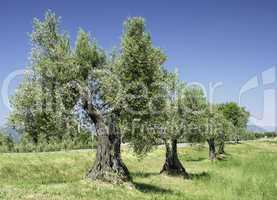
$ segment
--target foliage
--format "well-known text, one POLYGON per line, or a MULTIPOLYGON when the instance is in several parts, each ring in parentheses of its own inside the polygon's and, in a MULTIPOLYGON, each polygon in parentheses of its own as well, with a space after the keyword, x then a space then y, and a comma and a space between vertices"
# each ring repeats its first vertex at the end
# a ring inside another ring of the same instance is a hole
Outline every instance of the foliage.
POLYGON ((191 142, 201 142, 205 141, 205 137, 203 137, 203 133, 205 132, 206 118, 206 111, 208 106, 206 97, 205 97, 202 89, 198 87, 194 86, 190 86, 185 89, 184 100, 184 104, 186 111, 186 113, 184 117, 183 116, 185 126, 187 127, 187 132, 185 136, 188 141, 191 142))
POLYGON ((231 122, 235 128, 233 138, 238 139, 239 139, 240 135, 244 135, 243 134, 246 130, 247 125, 249 116, 249 112, 246 111, 245 108, 241 107, 235 103, 233 102, 229 102, 231 103, 220 104, 218 107, 218 108, 223 114, 225 118, 231 122))
POLYGON ((122 104, 119 106, 121 114, 121 125, 124 129, 125 138, 128 140, 138 154, 142 154, 148 151, 152 146, 154 138, 152 131, 155 125, 160 119, 160 111, 163 105, 163 99, 160 97, 162 92, 162 87, 164 79, 164 75, 163 64, 166 58, 164 54, 160 49, 153 46, 149 32, 147 32, 144 19, 139 17, 132 18, 129 18, 124 24, 124 32, 121 41, 121 51, 116 66, 116 72, 120 80, 121 86, 124 91, 121 100, 122 104))
POLYGON ((61 33, 60 26, 60 19, 52 12, 48 11, 45 16, 44 22, 34 18, 33 29, 31 36, 32 47, 29 73, 25 75, 24 81, 21 83, 11 101, 12 111, 9 117, 9 124, 16 129, 17 132, 21 134, 24 139, 34 145, 41 145, 41 143, 60 143, 66 138, 70 138, 70 140, 79 140, 73 137, 83 137, 75 133, 80 133, 85 131, 79 124, 75 116, 75 112, 72 107, 68 107, 70 99, 68 94, 66 96, 67 87, 66 83, 74 78, 76 73, 79 69, 73 58, 69 43, 69 38, 67 34, 61 33))
POLYGON ((13 150, 15 144, 14 143, 11 137, 7 135, 4 133, 0 133, 0 152, 9 152, 13 150))

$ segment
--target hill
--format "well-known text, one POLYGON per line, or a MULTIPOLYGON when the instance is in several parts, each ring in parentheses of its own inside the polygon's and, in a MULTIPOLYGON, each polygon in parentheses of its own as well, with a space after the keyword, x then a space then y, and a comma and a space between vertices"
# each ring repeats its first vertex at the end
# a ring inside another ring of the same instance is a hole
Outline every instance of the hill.
POLYGON ((268 131, 267 130, 263 128, 256 125, 248 125, 247 128, 247 130, 252 132, 261 133, 268 131))

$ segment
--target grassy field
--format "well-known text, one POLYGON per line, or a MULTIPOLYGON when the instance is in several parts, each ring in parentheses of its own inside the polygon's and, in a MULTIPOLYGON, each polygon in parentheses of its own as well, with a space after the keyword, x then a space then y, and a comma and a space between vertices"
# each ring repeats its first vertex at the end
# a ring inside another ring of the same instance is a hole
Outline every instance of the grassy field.
POLYGON ((85 173, 91 165, 94 154, 92 151, 76 151, 49 153, 3 154, 0 155, 0 200, 16 200, 20 199, 33 200, 64 200, 125 199, 176 199, 207 200, 211 199, 220 200, 240 200, 244 199, 255 200, 272 200, 277 199, 277 142, 256 142, 258 141, 237 145, 227 145, 226 150, 228 154, 225 159, 212 162, 207 159, 207 148, 192 147, 179 149, 180 158, 192 177, 190 180, 185 180, 179 177, 172 177, 164 175, 159 175, 159 171, 162 165, 164 158, 164 149, 157 149, 150 153, 147 157, 142 160, 138 160, 132 153, 127 153, 128 149, 124 149, 123 154, 123 158, 132 173, 135 188, 131 188, 127 186, 114 186, 98 182, 89 182, 83 179, 85 173))

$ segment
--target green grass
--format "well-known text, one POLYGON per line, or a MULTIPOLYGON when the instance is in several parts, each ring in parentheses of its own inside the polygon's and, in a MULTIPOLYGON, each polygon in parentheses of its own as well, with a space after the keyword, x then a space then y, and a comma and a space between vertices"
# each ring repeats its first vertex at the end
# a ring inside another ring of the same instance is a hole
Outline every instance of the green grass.
POLYGON ((188 171, 192 175, 192 179, 186 180, 179 177, 172 177, 164 175, 159 175, 159 171, 163 163, 164 157, 164 149, 157 149, 149 154, 145 159, 139 160, 125 148, 123 152, 123 158, 132 174, 135 188, 131 188, 126 185, 111 185, 99 182, 89 182, 84 179, 84 175, 92 163, 94 155, 93 151, 74 151, 50 153, 38 153, 4 154, 0 154, 0 200, 16 200, 20 199, 33 200, 93 200, 97 199, 101 200, 110 199, 155 199, 160 200, 164 199, 219 200, 242 200, 246 199, 253 200, 269 200, 277 199, 277 144, 273 142, 256 142, 258 141, 237 145, 227 145, 226 150, 228 154, 225 159, 212 162, 207 159, 207 148, 192 147, 179 149, 180 158, 188 171))

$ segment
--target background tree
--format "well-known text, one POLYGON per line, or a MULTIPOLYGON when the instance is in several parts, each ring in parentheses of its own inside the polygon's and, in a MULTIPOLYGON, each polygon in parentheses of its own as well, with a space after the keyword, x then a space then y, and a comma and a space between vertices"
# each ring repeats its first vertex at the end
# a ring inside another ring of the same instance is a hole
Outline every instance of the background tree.
POLYGON ((212 105, 210 105, 210 107, 206 112, 206 128, 204 133, 209 147, 209 159, 211 160, 215 160, 216 158, 216 140, 219 136, 224 130, 224 128, 223 123, 225 119, 222 113, 217 110, 216 106, 212 105))
POLYGON ((205 120, 205 113, 207 105, 206 99, 203 92, 200 88, 196 87, 188 87, 183 83, 179 80, 177 75, 168 73, 167 78, 167 82, 166 103, 163 112, 164 117, 162 123, 161 123, 165 130, 163 137, 165 143, 166 149, 166 157, 165 162, 161 171, 170 174, 177 174, 185 176, 183 177, 188 177, 188 174, 184 168, 178 157, 177 150, 177 142, 181 139, 187 137, 187 135, 194 135, 194 137, 201 137, 204 130, 205 120))
POLYGON ((183 119, 184 119, 184 123, 186 124, 187 130, 185 137, 188 141, 193 142, 205 142, 205 137, 203 137, 203 132, 205 131, 206 115, 207 104, 207 100, 202 89, 196 86, 191 86, 186 88, 184 96, 184 101, 186 110, 186 114, 183 119))
POLYGON ((163 113, 164 118, 160 126, 164 129, 162 137, 166 148, 165 162, 160 172, 160 173, 164 173, 176 175, 180 175, 186 178, 190 177, 189 176, 178 157, 177 147, 177 143, 180 138, 185 134, 186 128, 184 123, 184 119, 186 112, 185 104, 184 99, 185 85, 179 81, 177 76, 174 74, 168 74, 167 80, 166 97, 166 103, 164 108, 163 113))
POLYGON ((31 37, 32 47, 29 71, 33 71, 25 76, 24 80, 20 85, 11 101, 12 111, 9 117, 9 123, 22 135, 24 139, 36 145, 42 142, 47 144, 54 141, 60 143, 67 138, 72 139, 85 131, 79 131, 78 124, 73 110, 67 108, 63 102, 64 100, 62 94, 64 90, 64 84, 73 77, 76 67, 73 63, 72 52, 69 43, 69 37, 65 34, 61 33, 60 28, 60 19, 53 13, 48 11, 43 22, 35 18, 31 37))
POLYGON ((46 13, 44 21, 34 19, 33 31, 31 35, 32 47, 32 58, 31 62, 34 73, 35 79, 40 85, 42 95, 41 98, 41 115, 47 119, 46 125, 52 124, 52 129, 47 128, 43 133, 48 141, 50 137, 56 137, 60 140, 62 139, 64 134, 68 132, 70 120, 62 120, 65 118, 69 118, 69 114, 73 118, 72 113, 63 106, 62 98, 60 94, 62 94, 62 85, 71 75, 74 71, 74 67, 72 67, 72 63, 69 36, 60 30, 60 18, 53 13, 49 11, 46 13))
POLYGON ((235 103, 233 102, 229 102, 231 103, 220 104, 218 108, 223 114, 226 119, 232 123, 235 128, 234 131, 234 138, 237 143, 239 142, 240 136, 246 129, 250 113, 245 110, 245 108, 241 107, 235 103))
POLYGON ((11 99, 12 112, 9 116, 9 122, 11 126, 15 128, 17 132, 30 141, 36 144, 39 139, 39 135, 42 131, 41 129, 40 122, 44 120, 39 117, 40 115, 39 110, 36 105, 38 101, 40 95, 40 91, 36 82, 31 79, 28 75, 26 77, 17 89, 15 95, 11 99))
POLYGON ((228 120, 224 117, 223 119, 222 117, 221 123, 222 129, 220 129, 220 131, 217 138, 216 137, 216 142, 218 147, 217 152, 219 154, 225 154, 225 143, 230 137, 235 130, 235 128, 233 124, 228 120))
POLYGON ((15 144, 11 136, 9 135, 5 132, 4 133, 2 129, 0 132, 0 152, 10 152, 14 150, 14 146, 15 144))

